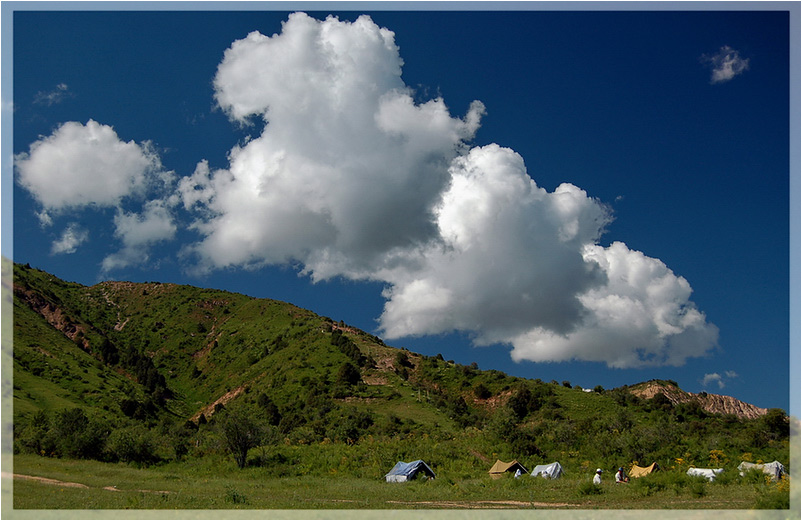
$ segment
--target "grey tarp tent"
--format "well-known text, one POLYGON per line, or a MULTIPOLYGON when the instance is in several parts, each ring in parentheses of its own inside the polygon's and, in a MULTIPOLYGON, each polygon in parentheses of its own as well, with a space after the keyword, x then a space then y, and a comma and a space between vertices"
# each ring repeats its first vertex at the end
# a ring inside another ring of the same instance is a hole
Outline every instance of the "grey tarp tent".
POLYGON ((554 462, 549 464, 543 465, 537 465, 533 470, 531 474, 533 476, 541 476, 547 479, 555 479, 560 478, 563 474, 563 469, 559 462, 554 462))
POLYGON ((430 467, 426 463, 421 460, 416 460, 408 463, 401 461, 398 462, 385 476, 387 482, 403 482, 413 480, 420 471, 434 479, 435 475, 430 467))
POLYGON ((754 468, 762 471, 771 477, 774 481, 778 481, 786 473, 785 468, 780 462, 776 460, 772 462, 763 464, 755 464, 747 462, 743 462, 737 467, 742 477, 748 469, 754 468))
POLYGON ((699 476, 703 477, 707 479, 711 482, 714 481, 716 476, 725 470, 722 468, 715 469, 703 468, 689 468, 686 475, 693 476, 699 476))
POLYGON ((508 463, 498 459, 489 471, 492 478, 497 479, 503 476, 506 472, 515 473, 516 475, 528 473, 528 470, 520 463, 516 459, 508 463))

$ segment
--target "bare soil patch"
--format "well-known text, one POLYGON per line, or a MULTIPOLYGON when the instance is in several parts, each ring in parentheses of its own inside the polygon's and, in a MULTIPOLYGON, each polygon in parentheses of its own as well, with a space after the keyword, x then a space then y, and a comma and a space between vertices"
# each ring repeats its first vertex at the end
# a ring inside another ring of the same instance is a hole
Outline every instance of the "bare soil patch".
POLYGON ((387 501, 391 504, 412 505, 423 505, 435 508, 472 509, 497 509, 510 508, 514 509, 531 508, 575 507, 580 505, 575 504, 563 503, 530 502, 507 500, 479 500, 477 501, 387 501))
MULTIPOLYGON (((72 482, 67 482, 49 478, 19 474, 13 474, 13 479, 23 479, 36 481, 45 484, 66 487, 89 489, 90 487, 84 484, 72 482)), ((173 493, 170 491, 147 490, 141 489, 136 489, 135 492, 162 494, 168 494, 173 493)), ((125 490, 118 489, 114 486, 106 486, 101 489, 118 492, 122 492, 125 490)))

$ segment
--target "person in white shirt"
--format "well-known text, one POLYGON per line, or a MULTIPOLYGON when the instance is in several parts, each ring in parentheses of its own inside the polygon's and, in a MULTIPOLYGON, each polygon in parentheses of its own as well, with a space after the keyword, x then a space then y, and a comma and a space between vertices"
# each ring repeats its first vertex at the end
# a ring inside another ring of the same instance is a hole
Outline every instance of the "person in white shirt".
POLYGON ((628 483, 629 479, 628 478, 625 474, 623 467, 619 467, 618 471, 616 472, 615 477, 616 483, 628 483))
POLYGON ((593 481, 594 484, 601 484, 601 476, 602 470, 599 468, 597 468, 596 473, 594 476, 593 481))

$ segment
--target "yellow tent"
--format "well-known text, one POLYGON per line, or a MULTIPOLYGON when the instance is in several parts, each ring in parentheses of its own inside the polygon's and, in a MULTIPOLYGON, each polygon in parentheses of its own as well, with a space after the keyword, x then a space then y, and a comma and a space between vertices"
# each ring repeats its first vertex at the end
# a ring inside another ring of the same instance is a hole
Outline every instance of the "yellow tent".
POLYGON ((490 475, 495 479, 502 477, 504 473, 509 472, 515 473, 519 469, 523 475, 528 473, 526 468, 520 463, 516 459, 508 463, 497 460, 494 464, 489 471, 490 475))
POLYGON ((659 470, 659 466, 656 462, 646 467, 640 467, 634 464, 629 472, 629 476, 634 478, 637 477, 642 477, 652 473, 653 472, 659 470))

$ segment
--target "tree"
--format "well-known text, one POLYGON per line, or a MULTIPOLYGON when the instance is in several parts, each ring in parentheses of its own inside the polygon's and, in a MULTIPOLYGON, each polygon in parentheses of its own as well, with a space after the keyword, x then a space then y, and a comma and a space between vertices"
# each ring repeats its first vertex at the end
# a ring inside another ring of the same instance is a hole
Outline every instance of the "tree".
POLYGON ((75 458, 95 458, 101 455, 109 433, 106 427, 95 421, 91 421, 82 408, 72 408, 58 412, 53 423, 53 431, 60 455, 75 458))
POLYGON ((768 431, 776 437, 787 437, 789 434, 789 421, 783 410, 778 408, 772 408, 763 416, 762 420, 768 431))
POLYGON ((336 384, 355 385, 361 381, 361 376, 360 371, 352 364, 347 362, 341 366, 338 372, 336 384))
POLYGON ((398 351, 395 358, 395 365, 398 370, 402 367, 413 367, 409 360, 408 355, 403 351, 398 351))
POLYGON ((124 462, 133 462, 145 464, 149 464, 157 462, 160 459, 156 453, 156 444, 153 433, 140 424, 135 426, 119 429, 112 432, 108 439, 107 443, 109 452, 117 459, 124 462))
POLYGON ((19 437, 20 444, 25 448, 39 455, 52 454, 56 449, 55 440, 50 431, 50 421, 46 412, 42 410, 38 410, 33 416, 26 427, 22 431, 19 437))
POLYGON ((226 449, 233 455, 239 468, 244 468, 247 462, 247 454, 250 449, 258 446, 261 442, 264 435, 264 431, 262 427, 254 418, 254 414, 248 414, 238 409, 233 410, 227 410, 220 424, 220 429, 226 449))
POLYGON ((491 391, 482 383, 478 383, 474 388, 474 393, 477 398, 482 399, 486 399, 491 397, 492 395, 491 391))

